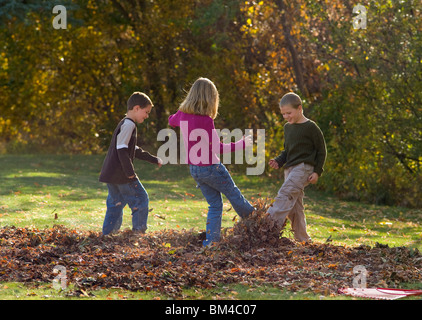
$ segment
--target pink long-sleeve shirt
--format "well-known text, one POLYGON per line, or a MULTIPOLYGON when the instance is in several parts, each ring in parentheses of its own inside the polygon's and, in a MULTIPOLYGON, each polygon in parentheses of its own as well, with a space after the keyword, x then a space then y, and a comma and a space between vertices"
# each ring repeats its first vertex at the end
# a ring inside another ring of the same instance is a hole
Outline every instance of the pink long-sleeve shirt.
POLYGON ((185 113, 179 110, 176 114, 170 115, 168 120, 171 127, 180 127, 183 138, 186 154, 188 164, 204 166, 220 163, 219 155, 223 153, 231 152, 244 149, 245 145, 244 140, 242 139, 234 143, 222 143, 218 134, 215 128, 213 119, 208 116, 185 113))

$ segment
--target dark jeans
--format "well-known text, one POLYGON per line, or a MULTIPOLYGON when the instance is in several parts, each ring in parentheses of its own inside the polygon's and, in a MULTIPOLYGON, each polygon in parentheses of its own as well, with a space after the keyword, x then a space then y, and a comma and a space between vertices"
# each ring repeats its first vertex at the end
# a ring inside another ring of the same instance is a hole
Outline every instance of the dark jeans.
POLYGON ((134 231, 138 231, 145 232, 147 228, 148 210, 149 200, 147 192, 139 180, 138 180, 125 184, 107 184, 109 192, 107 199, 107 209, 103 225, 103 234, 105 235, 119 230, 122 223, 123 209, 127 203, 132 211, 132 226, 134 231))

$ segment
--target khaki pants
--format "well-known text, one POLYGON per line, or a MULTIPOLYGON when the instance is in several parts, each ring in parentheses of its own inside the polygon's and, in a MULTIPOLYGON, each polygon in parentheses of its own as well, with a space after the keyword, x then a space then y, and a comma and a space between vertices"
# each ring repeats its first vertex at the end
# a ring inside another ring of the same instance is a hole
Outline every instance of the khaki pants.
POLYGON ((274 202, 268 210, 268 212, 276 221, 282 225, 285 223, 286 217, 290 220, 295 239, 298 241, 307 241, 312 240, 306 231, 306 222, 303 204, 304 188, 309 184, 308 179, 313 172, 314 166, 307 164, 301 163, 299 164, 285 169, 284 173, 285 177, 285 181, 279 190, 274 202))

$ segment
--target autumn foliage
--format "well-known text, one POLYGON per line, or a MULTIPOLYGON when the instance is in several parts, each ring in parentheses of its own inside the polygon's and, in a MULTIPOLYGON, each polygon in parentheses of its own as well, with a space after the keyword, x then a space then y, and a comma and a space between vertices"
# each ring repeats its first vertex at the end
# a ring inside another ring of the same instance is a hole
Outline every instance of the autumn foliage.
POLYGON ((308 0, 243 1, 225 0, 95 1, 91 0, 63 1, 67 9, 67 29, 56 30, 52 26, 52 9, 57 3, 52 0, 31 3, 9 0, 0 5, 0 96, 0 152, 100 153, 106 150, 113 130, 125 112, 125 102, 131 93, 138 90, 146 92, 155 104, 150 120, 138 129, 142 142, 157 147, 157 132, 167 126, 167 116, 175 111, 189 86, 200 76, 211 78, 220 91, 221 105, 216 122, 217 128, 264 128, 266 132, 266 158, 274 157, 281 151, 283 144, 283 122, 277 106, 280 97, 288 91, 295 91, 303 97, 305 115, 318 123, 325 135, 328 151, 326 170, 318 186, 345 198, 381 204, 421 207, 422 121, 422 25, 420 1, 377 0, 362 2, 366 9, 366 29, 354 29, 354 2, 335 0, 312 1, 308 0))

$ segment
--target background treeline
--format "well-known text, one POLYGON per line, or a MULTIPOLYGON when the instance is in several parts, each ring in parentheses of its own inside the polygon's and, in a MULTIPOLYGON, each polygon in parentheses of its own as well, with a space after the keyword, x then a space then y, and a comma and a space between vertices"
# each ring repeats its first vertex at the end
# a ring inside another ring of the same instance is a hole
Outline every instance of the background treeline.
POLYGON ((47 1, 0 1, 0 152, 100 153, 105 151, 116 123, 124 116, 126 99, 134 91, 143 91, 150 95, 155 105, 152 116, 145 125, 139 127, 140 143, 151 146, 151 152, 163 142, 156 142, 157 131, 167 126, 167 116, 176 110, 187 89, 198 76, 211 78, 219 89, 221 100, 220 114, 215 121, 218 128, 266 128, 266 146, 267 160, 281 152, 283 123, 278 107, 279 98, 288 91, 295 91, 303 97, 306 116, 318 122, 325 135, 328 146, 328 156, 324 178, 319 181, 319 187, 345 197, 374 202, 417 207, 422 205, 422 40, 421 1, 376 0, 360 2, 367 10, 367 28, 354 30, 352 22, 355 17, 352 9, 358 2, 334 0, 318 1, 305 0, 249 1, 215 0, 82 0, 61 2, 67 9, 67 29, 54 30, 52 9, 58 2, 47 1))

